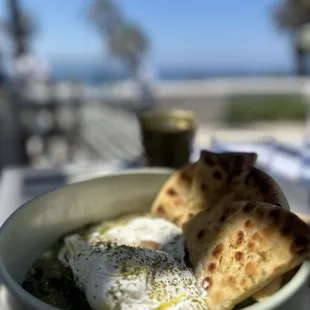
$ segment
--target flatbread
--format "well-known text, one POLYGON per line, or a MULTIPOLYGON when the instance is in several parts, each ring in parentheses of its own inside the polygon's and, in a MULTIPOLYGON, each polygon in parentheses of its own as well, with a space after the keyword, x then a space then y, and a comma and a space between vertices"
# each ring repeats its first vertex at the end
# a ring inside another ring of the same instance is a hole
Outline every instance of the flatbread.
POLYGON ((190 196, 195 170, 196 164, 190 164, 185 167, 179 170, 172 174, 172 175, 163 186, 160 191, 153 203, 151 210, 151 212, 163 217, 179 226, 180 226, 195 214, 189 210, 188 205, 190 200, 190 196))
MULTIPOLYGON (((248 199, 251 201, 258 201, 265 202, 279 206, 285 208, 289 210, 289 204, 283 192, 280 187, 274 179, 270 176, 264 172, 257 168, 253 167, 247 177, 245 181, 245 187, 243 191, 236 192, 235 201, 248 199)), ((283 277, 281 276, 273 280, 270 284, 269 284, 261 290, 254 294, 253 297, 256 301, 262 301, 269 297, 281 288, 283 281, 283 277)))
MULTIPOLYGON (((237 194, 236 200, 244 200, 247 198, 251 201, 258 201, 265 202, 279 206, 290 210, 289 204, 283 192, 280 187, 274 179, 270 176, 264 172, 257 168, 253 167, 248 175, 247 179, 245 181, 245 190, 238 193, 237 194)), ((273 280, 270 284, 269 284, 261 290, 254 294, 253 297, 256 301, 262 301, 269 297, 281 288, 283 281, 283 275, 273 280)))
MULTIPOLYGON (((257 153, 234 152, 216 153, 203 150, 197 163, 191 164, 180 170, 176 171, 163 187, 157 197, 152 207, 152 212, 165 218, 181 226, 190 218, 200 212, 224 203, 229 204, 239 200, 260 201, 270 203, 289 209, 289 204, 277 182, 270 176, 259 169, 254 167, 257 159, 257 153)), ((255 300, 259 301, 264 299, 271 295, 279 289, 283 281, 282 276, 252 296, 255 300)))
MULTIPOLYGON (((197 165, 196 176, 194 179, 193 191, 194 203, 190 203, 195 209, 204 210, 222 203, 230 203, 243 200, 267 202, 273 204, 289 209, 289 205, 280 187, 273 178, 259 169, 253 167, 257 157, 255 153, 227 153, 215 154, 211 152, 203 151, 197 165), (206 187, 206 179, 210 185, 202 194, 201 187, 206 187), (218 174, 218 178, 214 180, 214 174, 218 174), (210 181, 210 176, 213 177, 210 181)), ((254 294, 253 298, 258 301, 265 299, 273 294, 281 288, 282 275, 260 291, 254 294)))
POLYGON ((289 209, 290 209, 289 204, 283 192, 280 187, 274 179, 269 175, 261 170, 257 168, 253 167, 245 180, 245 185, 243 189, 242 187, 236 192, 235 201, 245 200, 266 202, 272 204, 289 209))
POLYGON ((187 250, 198 281, 208 292, 206 300, 210 310, 230 309, 243 300, 251 296, 280 276, 297 266, 310 255, 310 235, 309 226, 288 210, 268 203, 243 201, 233 203, 229 205, 222 204, 198 214, 184 225, 184 233, 187 250))
MULTIPOLYGON (((246 177, 255 163, 257 157, 256 153, 215 153, 207 151, 202 151, 199 161, 176 171, 163 186, 156 198, 151 209, 152 213, 162 216, 180 226, 193 216, 207 208, 215 205, 218 201, 224 197, 227 192, 227 180, 231 177, 231 183, 244 184, 246 177), (237 180, 244 180, 242 182, 237 180)), ((231 187, 231 192, 234 192, 234 187, 231 187)))
POLYGON ((284 207, 289 209, 289 205, 281 189, 274 179, 262 171, 254 167, 258 155, 254 153, 221 153, 219 154, 206 151, 202 151, 195 172, 195 176, 193 182, 192 195, 194 202, 189 204, 197 209, 203 210, 214 207, 221 202, 232 203, 230 202, 245 200, 266 202, 284 207))
POLYGON ((283 193, 277 183, 268 175, 257 168, 253 167, 256 162, 257 154, 253 153, 237 152, 216 153, 207 151, 202 151, 198 163, 190 164, 183 168, 176 171, 164 185, 157 196, 152 206, 152 213, 162 216, 180 226, 194 215, 206 209, 214 207, 222 201, 228 203, 241 200, 263 201, 289 208, 288 203, 283 193))
POLYGON ((208 151, 202 151, 199 158, 195 172, 195 176, 193 181, 192 194, 192 200, 191 207, 200 211, 214 207, 222 200, 233 201, 236 192, 242 192, 246 180, 252 168, 256 162, 257 154, 253 153, 230 152, 222 153, 215 153, 208 151))

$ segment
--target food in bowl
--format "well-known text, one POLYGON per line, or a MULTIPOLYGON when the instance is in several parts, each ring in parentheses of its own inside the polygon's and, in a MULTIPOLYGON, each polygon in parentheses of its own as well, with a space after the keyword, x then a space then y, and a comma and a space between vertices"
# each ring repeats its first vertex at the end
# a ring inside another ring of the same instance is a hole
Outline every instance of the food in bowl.
POLYGON ((137 214, 90 226, 66 235, 55 245, 34 263, 25 280, 24 287, 35 296, 60 308, 69 309, 231 309, 251 300, 258 301, 273 293, 280 288, 285 278, 309 256, 310 249, 309 242, 310 238, 309 227, 295 215, 289 211, 287 202, 282 192, 272 178, 254 167, 256 155, 251 153, 225 153, 219 154, 203 151, 197 163, 191 164, 175 172, 158 193, 151 208, 152 214, 137 214))
MULTIPOLYGON (((23 285, 27 289, 32 288, 32 293, 55 306, 70 309, 175 309, 194 309, 207 309, 203 299, 204 291, 199 289, 192 270, 186 266, 185 260, 184 241, 182 230, 172 223, 162 218, 150 214, 126 216, 116 220, 94 225, 68 235, 63 238, 61 242, 62 246, 55 246, 52 250, 53 260, 57 255, 57 262, 65 273, 71 284, 66 291, 73 290, 63 297, 63 286, 59 288, 50 286, 44 292, 37 282, 42 280, 38 276, 53 282, 55 278, 49 278, 48 271, 42 270, 42 265, 37 266, 35 262, 23 285), (78 299, 79 305, 75 304, 78 299)), ((46 252, 42 258, 48 267, 50 258, 46 252)), ((61 281, 60 275, 56 275, 57 281, 61 281)))

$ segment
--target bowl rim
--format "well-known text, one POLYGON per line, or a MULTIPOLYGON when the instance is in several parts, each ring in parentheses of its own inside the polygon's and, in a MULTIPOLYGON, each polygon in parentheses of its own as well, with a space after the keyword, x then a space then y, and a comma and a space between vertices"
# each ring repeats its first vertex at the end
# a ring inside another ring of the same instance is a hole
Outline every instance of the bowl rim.
MULTIPOLYGON (((243 310, 270 310, 274 309, 287 300, 299 290, 306 282, 310 274, 310 261, 304 261, 301 265, 296 273, 290 281, 284 285, 281 289, 265 300, 261 302, 258 302, 250 306, 240 309, 243 310)), ((3 284, 11 294, 13 299, 15 295, 21 302, 26 301, 28 306, 35 308, 33 309, 52 310, 61 310, 42 301, 26 291, 11 276, 7 270, 0 257, 0 278, 3 284)), ((167 175, 167 177, 172 173, 173 169, 165 168, 138 168, 136 169, 129 169, 106 174, 102 176, 70 184, 67 184, 51 192, 55 192, 61 188, 70 187, 79 184, 110 177, 129 175, 150 174, 167 175)), ((47 194, 47 192, 30 200, 23 204, 9 216, 0 228, 0 237, 2 233, 10 223, 18 214, 22 210, 34 201, 47 194)))
MULTIPOLYGON (((2 233, 6 228, 14 219, 21 211, 34 201, 47 194, 58 191, 58 190, 63 188, 75 186, 76 184, 80 184, 89 182, 100 179, 118 176, 129 175, 149 174, 152 175, 167 175, 167 178, 173 171, 173 169, 167 168, 156 168, 149 167, 151 168, 136 168, 113 172, 114 173, 109 172, 99 177, 89 179, 74 183, 64 185, 54 190, 35 197, 26 202, 16 209, 5 221, 0 228, 0 238, 2 233)), ((60 310, 60 309, 42 301, 28 292, 19 284, 13 279, 3 263, 0 255, 0 278, 1 282, 0 284, 5 286, 8 290, 12 298, 15 298, 15 296, 22 302, 27 301, 27 307, 30 307, 34 309, 51 310, 60 310)))

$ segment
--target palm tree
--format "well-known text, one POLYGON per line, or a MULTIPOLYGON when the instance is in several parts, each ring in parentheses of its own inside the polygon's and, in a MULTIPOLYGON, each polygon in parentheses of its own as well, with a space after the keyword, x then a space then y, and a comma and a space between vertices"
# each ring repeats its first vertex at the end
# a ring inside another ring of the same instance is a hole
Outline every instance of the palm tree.
POLYGON ((149 48, 149 40, 145 32, 136 24, 127 21, 123 15, 120 9, 116 6, 115 1, 107 0, 95 0, 89 10, 89 17, 99 33, 107 43, 108 53, 123 63, 127 68, 135 80, 138 78, 138 71, 144 57, 147 53, 149 48))
POLYGON ((33 17, 23 10, 18 0, 8 0, 8 6, 10 15, 9 19, 5 23, 5 27, 8 34, 13 40, 14 46, 15 57, 21 56, 25 54, 29 51, 29 45, 31 37, 36 33, 37 27, 33 18, 33 17))
POLYGON ((119 8, 114 1, 106 0, 95 0, 91 5, 88 10, 88 16, 95 26, 100 34, 106 37, 111 37, 116 33, 123 22, 124 18, 122 13, 119 8))
POLYGON ((303 46, 300 41, 300 33, 303 27, 309 23, 310 23, 310 0, 282 0, 276 7, 274 13, 274 18, 280 29, 288 31, 292 39, 294 50, 295 57, 296 61, 296 71, 298 75, 304 75, 307 73, 306 66, 306 55, 308 51, 303 46))
POLYGON ((142 61, 148 50, 149 42, 145 34, 138 26, 132 23, 125 23, 119 30, 118 34, 109 38, 108 42, 109 48, 110 53, 115 57, 122 61, 127 67, 129 71, 135 79, 139 79, 138 71, 142 61))

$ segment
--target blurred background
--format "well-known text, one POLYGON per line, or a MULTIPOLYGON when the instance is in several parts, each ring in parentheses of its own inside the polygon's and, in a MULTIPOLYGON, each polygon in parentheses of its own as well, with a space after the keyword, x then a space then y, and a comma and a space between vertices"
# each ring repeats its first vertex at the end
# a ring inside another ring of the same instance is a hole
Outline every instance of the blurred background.
POLYGON ((29 197, 68 181, 68 174, 83 171, 101 171, 98 167, 107 167, 109 162, 124 168, 140 158, 144 150, 141 144, 137 115, 146 109, 163 108, 178 108, 194 110, 199 124, 194 145, 193 158, 202 147, 217 151, 230 150, 250 150, 259 152, 260 165, 282 180, 291 182, 289 187, 308 188, 308 177, 305 173, 309 160, 308 105, 310 98, 310 0, 262 0, 258 1, 238 0, 168 0, 55 0, 51 1, 31 0, 0 0, 0 168, 3 182, 19 183, 21 176, 33 190, 25 196, 29 197), (15 177, 6 178, 8 171, 14 171, 15 177))

